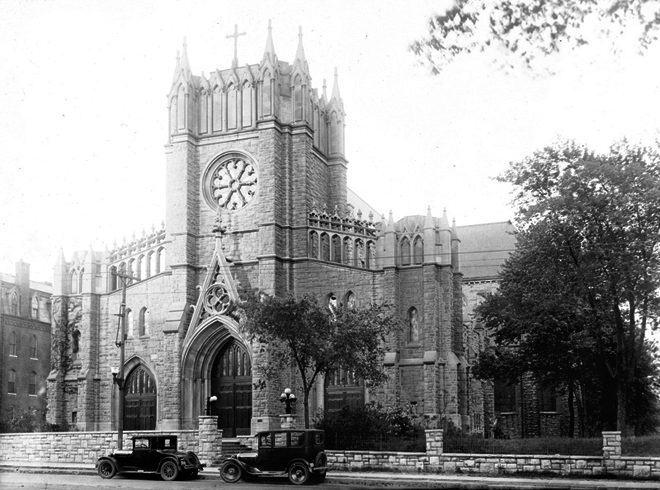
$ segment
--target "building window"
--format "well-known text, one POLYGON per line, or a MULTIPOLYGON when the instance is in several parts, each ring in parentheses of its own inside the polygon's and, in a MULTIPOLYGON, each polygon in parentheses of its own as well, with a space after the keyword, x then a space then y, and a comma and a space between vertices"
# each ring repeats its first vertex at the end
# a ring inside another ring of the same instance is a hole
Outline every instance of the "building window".
POLYGON ((133 337, 134 335, 134 316, 132 311, 130 308, 126 310, 126 320, 127 336, 129 337, 133 337))
POLYGON ((72 269, 70 276, 70 286, 71 294, 76 294, 79 292, 78 289, 78 275, 76 271, 72 269))
POLYGON ((18 295, 14 292, 10 294, 9 308, 10 306, 9 313, 12 315, 18 316, 18 295))
POLYGON ((518 408, 516 393, 516 386, 514 385, 499 381, 496 381, 494 387, 494 393, 495 411, 500 412, 517 412, 517 406, 518 408))
POLYGON ((408 238, 404 238, 401 242, 400 251, 401 249, 401 265, 406 266, 410 265, 410 250, 411 252, 410 242, 408 238))
POLYGON ((72 412, 71 413, 71 423, 73 424, 77 424, 77 413, 78 412, 74 411, 72 412))
POLYGON ((29 395, 36 396, 37 392, 37 376, 36 372, 31 372, 29 376, 29 395))
POLYGON ((12 356, 17 356, 17 342, 16 333, 12 331, 9 337, 9 355, 12 356))
POLYGON ((542 412, 557 412, 557 399, 555 389, 547 387, 540 388, 539 396, 540 410, 542 412))
POLYGON ((33 335, 31 340, 30 349, 30 357, 33 359, 37 359, 37 351, 38 343, 36 335, 33 335))
POLYGON ((110 288, 109 286, 110 291, 114 291, 117 290, 117 283, 118 285, 117 277, 116 272, 117 274, 117 268, 113 265, 110 269, 109 279, 110 283, 110 288))
POLYGON ((31 303, 31 318, 34 319, 38 320, 39 318, 39 300, 37 296, 33 296, 31 303))
POLYGON ((417 309, 415 307, 411 307, 408 312, 408 327, 409 332, 408 339, 409 342, 418 342, 420 338, 420 334, 419 317, 417 309))
POLYGON ((139 313, 139 325, 138 323, 139 336, 144 336, 149 335, 149 318, 150 314, 148 309, 144 306, 139 313))
POLYGON ((10 370, 8 374, 8 393, 12 394, 16 394, 16 371, 12 370, 10 370))
POLYGON ((424 257, 423 240, 419 237, 417 237, 414 242, 413 249, 413 260, 414 264, 418 265, 423 263, 424 257))

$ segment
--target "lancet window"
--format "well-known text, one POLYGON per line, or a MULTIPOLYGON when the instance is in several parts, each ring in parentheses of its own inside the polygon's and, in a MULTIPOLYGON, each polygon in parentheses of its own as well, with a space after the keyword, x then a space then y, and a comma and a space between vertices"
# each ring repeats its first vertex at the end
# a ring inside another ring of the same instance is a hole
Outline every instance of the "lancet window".
POLYGON ((415 238, 413 248, 413 263, 418 265, 423 263, 424 259, 424 255, 423 240, 419 236, 415 238))

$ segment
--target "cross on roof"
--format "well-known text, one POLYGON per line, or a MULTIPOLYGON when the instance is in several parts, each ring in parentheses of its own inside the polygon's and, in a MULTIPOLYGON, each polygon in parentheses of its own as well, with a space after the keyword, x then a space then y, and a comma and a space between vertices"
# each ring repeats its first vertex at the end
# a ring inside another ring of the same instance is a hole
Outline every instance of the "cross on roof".
POLYGON ((226 35, 226 39, 233 38, 234 38, 234 53, 233 66, 238 66, 237 50, 237 46, 238 36, 242 36, 247 34, 245 32, 239 33, 238 30, 237 24, 235 24, 235 29, 233 34, 226 35))

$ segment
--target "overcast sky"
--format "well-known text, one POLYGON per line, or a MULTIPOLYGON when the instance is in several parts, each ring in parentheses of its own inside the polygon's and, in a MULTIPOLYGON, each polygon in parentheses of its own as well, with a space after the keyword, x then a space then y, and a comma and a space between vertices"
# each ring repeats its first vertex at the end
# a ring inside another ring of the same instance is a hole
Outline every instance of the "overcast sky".
POLYGON ((196 75, 230 67, 234 42, 225 38, 237 26, 248 34, 238 39, 239 64, 260 63, 265 45, 268 19, 272 19, 275 50, 280 60, 293 62, 300 27, 314 87, 320 90, 325 79, 331 92, 334 68, 338 68, 340 89, 346 112, 346 154, 349 161, 348 186, 381 213, 393 212, 395 220, 409 214, 425 214, 429 205, 437 217, 444 210, 461 225, 512 219, 509 189, 491 179, 510 163, 563 135, 603 148, 623 136, 650 142, 660 127, 660 50, 656 47, 643 58, 629 54, 614 58, 596 50, 558 60, 559 76, 504 75, 480 58, 458 62, 440 76, 432 76, 408 50, 409 43, 425 33, 427 16, 447 3, 440 1, 224 1, 180 1, 0 0, 0 149, 0 271, 14 274, 14 263, 21 259, 32 264, 32 279, 51 281, 54 262, 61 247, 68 259, 75 250, 99 249, 156 225, 164 219, 165 183, 166 101, 177 56, 186 36, 191 68, 196 75))

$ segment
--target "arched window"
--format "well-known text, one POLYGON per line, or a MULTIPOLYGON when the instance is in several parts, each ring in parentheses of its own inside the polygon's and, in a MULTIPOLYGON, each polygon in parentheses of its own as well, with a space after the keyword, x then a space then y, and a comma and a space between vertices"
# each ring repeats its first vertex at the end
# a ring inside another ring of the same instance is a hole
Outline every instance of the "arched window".
POLYGON ((31 372, 29 376, 29 390, 28 394, 34 396, 38 395, 37 394, 37 373, 35 372, 31 372))
POLYGON ((341 256, 342 252, 341 239, 337 234, 332 237, 332 261, 336 263, 342 263, 342 258, 341 256))
POLYGON ((11 332, 9 338, 9 355, 12 356, 17 356, 17 339, 16 334, 15 332, 11 332))
POLYGON ((345 237, 343 243, 343 263, 346 265, 353 265, 353 241, 349 237, 345 237))
POLYGON ((156 274, 157 274, 164 271, 165 269, 165 249, 161 247, 158 251, 157 253, 156 274))
POLYGON ((337 297, 334 293, 329 293, 327 296, 327 306, 330 310, 331 312, 335 312, 338 308, 339 307, 339 303, 337 297))
POLYGON ((507 383, 503 381, 494 381, 494 403, 496 412, 506 412, 510 413, 519 411, 518 410, 517 390, 515 385, 507 383))
POLYGON ((420 338, 420 328, 418 311, 415 307, 411 307, 408 311, 408 342, 418 342, 420 338))
POLYGON ((410 242, 408 238, 403 238, 401 242, 400 251, 401 249, 401 265, 406 266, 411 265, 411 251, 410 242))
POLYGON ((109 283, 109 291, 113 291, 117 290, 117 283, 118 283, 116 274, 117 270, 116 266, 112 266, 111 268, 110 266, 109 283))
POLYGON ((333 155, 339 153, 340 149, 339 142, 339 124, 337 114, 336 112, 332 112, 330 119, 330 154, 333 155))
POLYGON ((8 377, 8 393, 15 394, 16 394, 16 371, 12 370, 9 370, 8 377))
POLYGON ((228 129, 237 129, 237 91, 236 87, 232 84, 230 84, 227 89, 227 125, 228 129))
POLYGON ((30 355, 31 359, 37 359, 38 351, 38 341, 36 335, 32 335, 30 346, 30 355))
POLYGON ((272 102, 271 94, 271 90, 272 84, 270 72, 266 71, 263 75, 263 80, 259 82, 257 88, 258 92, 259 108, 259 116, 261 117, 270 116, 272 113, 271 100, 272 102))
POLYGON ((359 239, 355 242, 355 267, 365 268, 366 264, 366 259, 365 248, 363 240, 359 239))
MULTIPOLYGON (((134 273, 135 265, 135 259, 129 259, 128 264, 127 275, 131 277, 135 275, 134 273)), ((127 284, 132 284, 133 280, 128 280, 127 284)))
POLYGON ((177 97, 175 94, 170 100, 170 133, 173 134, 177 132, 177 97))
POLYGON ((294 83, 293 97, 294 99, 294 121, 302 121, 304 117, 303 110, 303 89, 302 80, 299 74, 295 76, 294 83))
POLYGON ((19 301, 18 296, 16 292, 12 292, 9 297, 9 314, 17 316, 19 312, 19 301))
POLYGON ((328 261, 330 261, 330 242, 329 237, 326 233, 322 233, 324 234, 321 234, 321 260, 328 261))
POLYGON ((126 332, 128 337, 133 337, 134 335, 134 316, 132 311, 129 307, 126 310, 126 332))
POLYGON ((33 296, 31 302, 31 318, 34 319, 39 320, 39 300, 37 296, 33 296))
POLYGON ((79 273, 78 280, 78 292, 81 293, 83 292, 83 282, 84 272, 84 268, 81 268, 79 273))
POLYGON ((148 259, 145 255, 141 255, 138 260, 139 264, 139 276, 141 280, 148 278, 148 259))
POLYGON ((313 120, 314 130, 314 145, 319 148, 321 143, 320 124, 320 114, 318 106, 314 106, 313 120))
POLYGON ((76 271, 72 270, 70 274, 70 288, 71 294, 78 294, 79 290, 78 289, 78 275, 76 271))
POLYGON ((243 84, 241 93, 242 105, 242 127, 248 127, 252 125, 252 89, 247 81, 243 84))
POLYGON ((155 274, 157 257, 155 252, 154 251, 150 251, 147 256, 147 276, 145 277, 150 277, 154 275, 155 274))
POLYGON ((178 90, 177 97, 177 129, 182 130, 186 128, 186 112, 185 108, 186 102, 186 94, 183 85, 180 85, 178 90))
POLYGON ((216 86, 213 92, 212 97, 212 127, 213 131, 221 131, 223 127, 223 122, 222 101, 223 95, 222 91, 220 87, 216 86))
POLYGON ((319 238, 317 232, 311 231, 309 238, 309 258, 319 258, 319 238))
POLYGON ((413 263, 417 265, 423 263, 424 257, 423 239, 419 236, 415 238, 413 248, 413 263))
POLYGON ((138 332, 140 336, 144 336, 149 335, 149 318, 150 314, 148 309, 144 306, 140 311, 139 315, 138 326, 138 332))

